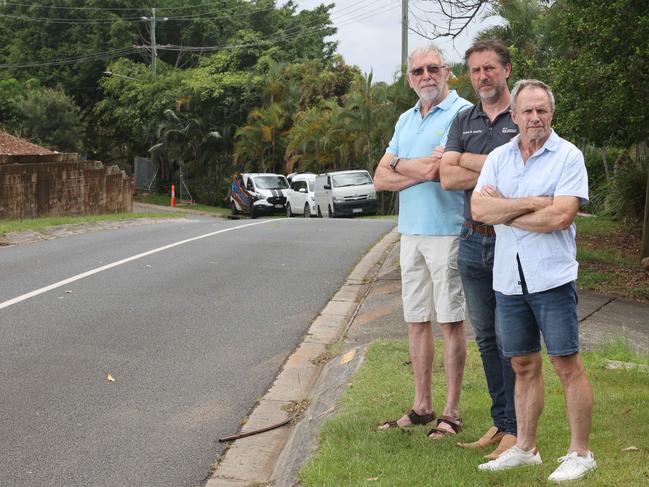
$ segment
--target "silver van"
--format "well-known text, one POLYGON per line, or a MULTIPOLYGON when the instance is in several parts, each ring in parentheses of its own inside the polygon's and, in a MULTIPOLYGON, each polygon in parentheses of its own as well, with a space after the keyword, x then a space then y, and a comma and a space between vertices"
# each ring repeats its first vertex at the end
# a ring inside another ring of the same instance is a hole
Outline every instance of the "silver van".
POLYGON ((376 191, 370 174, 365 170, 346 170, 326 173, 317 176, 315 184, 315 200, 316 212, 319 217, 325 216, 330 217, 365 215, 372 215, 377 213, 377 204, 376 191))

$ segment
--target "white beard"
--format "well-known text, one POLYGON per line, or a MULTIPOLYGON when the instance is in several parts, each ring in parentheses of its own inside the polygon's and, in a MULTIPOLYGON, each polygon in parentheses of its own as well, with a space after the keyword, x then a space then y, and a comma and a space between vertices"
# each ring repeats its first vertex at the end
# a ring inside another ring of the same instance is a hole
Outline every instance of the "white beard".
POLYGON ((439 86, 431 86, 429 87, 423 88, 419 94, 420 98, 427 101, 434 101, 440 96, 441 90, 439 86), (426 94, 424 96, 424 89, 425 91, 426 94))

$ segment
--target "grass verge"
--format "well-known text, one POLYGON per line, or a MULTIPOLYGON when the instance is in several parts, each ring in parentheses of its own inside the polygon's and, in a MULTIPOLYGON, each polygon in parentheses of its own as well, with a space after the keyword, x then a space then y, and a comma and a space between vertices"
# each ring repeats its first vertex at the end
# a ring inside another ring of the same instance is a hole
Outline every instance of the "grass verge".
MULTIPOLYGON (((136 193, 134 200, 138 202, 170 207, 170 198, 169 196, 157 193, 136 193)), ((189 209, 224 216, 230 215, 230 210, 227 208, 218 207, 201 204, 187 204, 178 202, 176 207, 189 209)))
POLYGON ((85 223, 107 221, 117 221, 134 219, 139 218, 166 218, 183 217, 186 215, 178 214, 152 212, 148 213, 120 213, 100 215, 91 215, 68 217, 49 217, 25 219, 5 220, 0 220, 0 235, 4 235, 11 232, 32 231, 41 231, 53 226, 71 224, 85 223))
MULTIPOLYGON (((330 420, 322 429, 320 448, 313 460, 301 471, 300 480, 306 487, 323 486, 546 486, 548 475, 557 467, 555 459, 565 453, 569 439, 562 388, 546 357, 544 361, 545 391, 545 409, 540 421, 538 443, 544 463, 537 466, 496 473, 478 472, 477 467, 488 450, 463 450, 455 446, 457 440, 470 441, 478 438, 490 425, 488 394, 480 360, 475 344, 470 344, 462 395, 462 415, 467 428, 456 437, 434 442, 426 438, 426 427, 420 427, 410 434, 395 430, 376 432, 371 429, 379 421, 395 418, 408 404, 413 392, 406 341, 377 341, 370 346, 362 366, 342 399, 338 415, 330 420)), ((594 352, 584 353, 583 358, 596 396, 591 439, 591 446, 599 465, 598 470, 583 481, 572 485, 605 486, 640 486, 649 483, 649 411, 646 406, 649 389, 649 375, 636 370, 609 370, 604 368, 607 359, 648 362, 647 358, 633 355, 621 341, 594 352), (629 447, 637 447, 638 451, 622 451, 629 447)), ((443 369, 436 364, 433 374, 435 407, 440 414, 445 390, 437 385, 443 383, 443 369)))

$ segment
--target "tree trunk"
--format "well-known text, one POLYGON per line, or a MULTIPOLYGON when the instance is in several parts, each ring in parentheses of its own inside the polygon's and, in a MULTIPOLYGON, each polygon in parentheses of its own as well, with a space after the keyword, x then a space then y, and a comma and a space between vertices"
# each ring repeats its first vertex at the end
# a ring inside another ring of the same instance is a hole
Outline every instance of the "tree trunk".
POLYGON ((649 257, 649 172, 648 170, 647 184, 645 196, 645 201, 644 214, 642 236, 641 258, 649 257))
POLYGON ((601 155, 606 177, 607 183, 610 182, 610 177, 608 164, 607 159, 606 149, 605 147, 601 147, 600 149, 601 155))
MULTIPOLYGON (((647 184, 645 196, 645 201, 644 214, 642 236, 642 243, 641 254, 642 258, 649 257, 649 164, 647 164, 648 168, 647 175, 647 184)), ((647 149, 647 143, 645 140, 640 146, 644 157, 646 157, 647 149)), ((637 162, 641 163, 644 161, 639 161, 637 162)))

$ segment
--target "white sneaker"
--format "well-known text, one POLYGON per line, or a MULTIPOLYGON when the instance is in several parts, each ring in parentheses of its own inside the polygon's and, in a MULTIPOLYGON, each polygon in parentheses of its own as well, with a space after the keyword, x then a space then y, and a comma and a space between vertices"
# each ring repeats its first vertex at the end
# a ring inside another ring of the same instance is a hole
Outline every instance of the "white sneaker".
POLYGON ((559 482, 580 479, 590 472, 596 469, 597 465, 592 452, 589 451, 586 457, 578 456, 577 452, 572 452, 565 456, 559 458, 558 462, 562 464, 548 477, 548 481, 559 482))
POLYGON ((478 469, 482 471, 501 471, 523 466, 541 464, 542 462, 539 451, 536 447, 531 451, 526 451, 516 446, 513 446, 501 454, 497 459, 478 465, 478 469))

